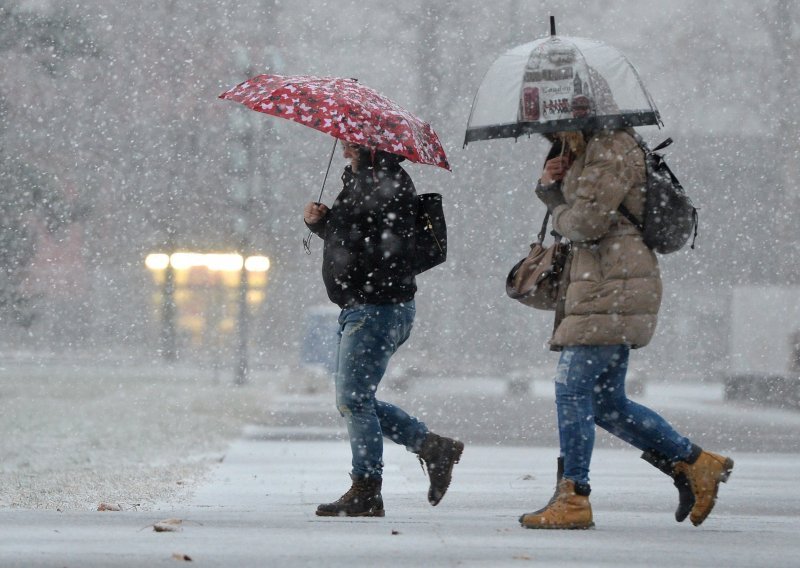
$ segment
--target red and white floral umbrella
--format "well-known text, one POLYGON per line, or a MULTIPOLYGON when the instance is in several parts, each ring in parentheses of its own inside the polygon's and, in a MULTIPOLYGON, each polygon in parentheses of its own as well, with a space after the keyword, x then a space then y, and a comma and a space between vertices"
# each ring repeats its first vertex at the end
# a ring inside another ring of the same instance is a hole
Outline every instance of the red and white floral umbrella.
POLYGON ((376 91, 352 79, 270 75, 265 74, 254 77, 223 93, 220 98, 239 102, 256 111, 291 120, 329 134, 338 139, 399 155, 413 162, 435 165, 450 170, 448 161, 438 137, 431 126, 376 91))

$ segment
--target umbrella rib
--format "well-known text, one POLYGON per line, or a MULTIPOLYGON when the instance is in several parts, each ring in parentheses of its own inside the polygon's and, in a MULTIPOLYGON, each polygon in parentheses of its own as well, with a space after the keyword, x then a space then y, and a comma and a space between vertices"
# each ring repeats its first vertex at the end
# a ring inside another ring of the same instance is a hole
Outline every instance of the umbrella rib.
MULTIPOLYGON (((616 51, 622 59, 626 62, 633 73, 648 102, 657 122, 663 125, 663 123, 657 110, 654 102, 649 92, 644 85, 639 74, 637 69, 625 54, 618 50, 616 51)), ((580 47, 573 42, 571 42, 572 47, 580 54, 584 61, 587 60, 580 47)), ((594 92, 595 88, 594 81, 591 74, 587 75, 587 79, 592 85, 592 91, 594 92)), ((623 111, 620 108, 620 113, 623 111)))
MULTIPOLYGON (((471 128, 469 126, 471 123, 475 108, 475 103, 477 99, 480 90, 480 86, 486 78, 491 68, 485 71, 478 88, 475 93, 473 97, 472 104, 467 122, 467 134, 471 128)), ((467 135, 465 133, 465 139, 462 148, 466 148, 468 144, 469 140, 467 135)), ((506 55, 504 54, 499 57, 503 57, 506 55)))
POLYGON ((624 53, 620 52, 620 55, 630 67, 649 104, 655 115, 656 119, 661 126, 663 126, 663 122, 652 98, 652 97, 642 81, 637 69, 627 57, 624 53))

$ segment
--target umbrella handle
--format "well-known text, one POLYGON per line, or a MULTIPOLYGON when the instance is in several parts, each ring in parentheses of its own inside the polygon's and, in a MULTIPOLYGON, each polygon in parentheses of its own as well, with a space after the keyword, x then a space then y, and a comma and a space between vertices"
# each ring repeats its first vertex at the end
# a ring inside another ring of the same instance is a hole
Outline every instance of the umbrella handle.
POLYGON ((311 254, 310 244, 311 240, 313 234, 311 230, 309 230, 308 234, 303 240, 303 246, 305 251, 307 255, 311 254))
MULTIPOLYGON (((332 162, 335 152, 338 141, 338 139, 334 137, 334 143, 329 160, 325 175, 323 181, 319 196, 316 203, 320 203, 323 195, 325 185, 331 166, 332 162)), ((310 229, 308 234, 303 240, 303 246, 306 254, 310 255, 311 253, 310 245, 312 236, 312 232, 310 229)))

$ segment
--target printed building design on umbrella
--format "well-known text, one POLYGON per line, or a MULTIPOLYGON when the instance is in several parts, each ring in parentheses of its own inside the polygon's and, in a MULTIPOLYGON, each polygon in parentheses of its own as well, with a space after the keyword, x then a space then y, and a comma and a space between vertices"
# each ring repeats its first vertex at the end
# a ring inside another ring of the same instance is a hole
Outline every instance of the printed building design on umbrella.
POLYGON ((630 61, 615 48, 593 40, 571 37, 551 36, 512 49, 498 57, 487 72, 477 91, 468 123, 465 143, 476 140, 519 136, 524 134, 587 129, 631 127, 662 122, 655 105, 630 61))
MULTIPOLYGON (((528 59, 523 78, 519 121, 524 122, 532 122, 618 114, 619 110, 607 81, 596 71, 579 58, 575 46, 563 42, 563 48, 551 48, 545 52, 541 46, 533 51, 528 59)), ((555 37, 550 40, 556 42, 560 39, 555 37)))

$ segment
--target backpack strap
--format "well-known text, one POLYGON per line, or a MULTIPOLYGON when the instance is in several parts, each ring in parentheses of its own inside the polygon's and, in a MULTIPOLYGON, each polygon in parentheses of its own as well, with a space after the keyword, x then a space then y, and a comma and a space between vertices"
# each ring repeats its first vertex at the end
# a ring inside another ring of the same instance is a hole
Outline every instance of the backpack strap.
POLYGON ((641 232, 643 232, 643 223, 638 220, 624 205, 620 204, 618 208, 619 213, 620 213, 626 218, 641 232))
MULTIPOLYGON (((667 147, 673 143, 673 139, 669 137, 656 146, 655 148, 651 150, 643 138, 635 131, 631 131, 631 135, 645 154, 645 156, 652 154, 667 147)), ((620 204, 618 211, 636 227, 641 232, 643 232, 643 221, 639 221, 624 205, 620 204)), ((695 224, 695 233, 696 231, 696 222, 695 224)), ((692 247, 694 249, 694 241, 692 247)))
MULTIPOLYGON (((657 146, 655 150, 650 150, 643 138, 635 131, 629 132, 646 156, 657 150, 662 149, 673 143, 672 139, 668 138, 657 146)), ((639 221, 624 205, 620 204, 617 210, 636 227, 641 232, 643 232, 643 221, 639 221)), ((647 182, 647 172, 646 170, 645 185, 647 182)), ((647 167, 645 163, 645 168, 647 167)))

